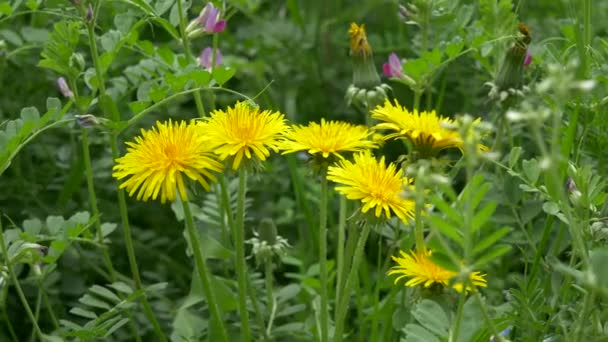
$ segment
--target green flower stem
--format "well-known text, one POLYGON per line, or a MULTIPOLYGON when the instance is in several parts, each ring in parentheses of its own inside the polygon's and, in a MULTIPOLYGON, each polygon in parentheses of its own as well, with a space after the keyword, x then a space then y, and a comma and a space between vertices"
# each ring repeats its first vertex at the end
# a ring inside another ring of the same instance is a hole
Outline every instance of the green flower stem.
POLYGON ((459 298, 459 301, 457 309, 453 332, 452 336, 454 336, 454 339, 457 340, 459 335, 460 327, 462 320, 464 310, 464 306, 466 298, 466 294, 465 291, 461 291, 459 298))
MULTIPOLYGON (((128 258, 134 284, 136 289, 139 290, 143 288, 141 279, 136 259, 130 226, 124 190, 118 188, 118 200, 121 217, 121 221, 123 229, 123 236, 125 243, 128 258)), ((158 322, 147 299, 146 295, 141 296, 144 313, 153 326, 157 338, 161 341, 166 341, 166 338, 159 323, 158 322)), ((113 160, 118 157, 117 139, 115 135, 110 138, 113 160)))
POLYGON ((415 234, 416 248, 417 252, 422 253, 426 251, 424 239, 424 230, 422 218, 423 196, 422 185, 418 183, 416 187, 415 202, 415 234))
POLYGON ((344 280, 343 272, 344 268, 344 254, 345 250, 344 246, 345 240, 346 213, 347 209, 347 200, 344 196, 340 196, 339 205, 338 235, 337 256, 337 261, 336 278, 337 276, 336 285, 336 298, 340 298, 342 284, 344 280))
MULTIPOLYGON (((184 0, 176 0, 177 5, 179 20, 179 27, 185 52, 186 57, 190 62, 194 61, 191 52, 188 36, 185 31, 186 25, 186 20, 184 16, 182 2, 184 0)), ((193 93, 194 98, 198 113, 200 117, 205 117, 205 111, 202 99, 199 91, 193 93)))
POLYGON ((338 303, 334 338, 334 342, 342 341, 342 336, 344 329, 344 322, 349 303, 351 288, 355 282, 362 258, 366 242, 371 229, 370 225, 366 222, 363 225, 361 234, 358 239, 353 258, 352 265, 344 286, 341 297, 338 303))
MULTIPOLYGON (((133 279, 136 289, 142 289, 142 285, 137 264, 132 240, 124 191, 118 188, 118 199, 126 248, 133 279)), ((100 62, 99 57, 94 29, 96 18, 102 1, 95 2, 95 9, 93 15, 93 19, 87 23, 87 30, 92 59, 96 73, 100 99, 106 95, 105 81, 100 62)), ((163 342, 167 340, 151 308, 146 296, 144 294, 141 298, 145 314, 153 326, 158 339, 163 342)), ((114 160, 118 158, 117 133, 112 133, 110 140, 112 155, 114 160)), ((115 111, 111 113, 104 112, 106 116, 110 117, 112 121, 116 122, 120 121, 120 117, 119 112, 115 111)), ((102 109, 106 110, 108 106, 102 105, 102 109)))
POLYGON ((17 337, 12 324, 10 320, 6 311, 6 306, 2 311, 3 316, 6 323, 7 328, 11 337, 14 342, 19 342, 19 340, 17 337))
MULTIPOLYGON (((344 292, 345 283, 348 272, 351 268, 354 253, 356 244, 358 240, 360 233, 359 227, 356 225, 352 225, 349 227, 349 231, 346 243, 343 267, 341 277, 341 282, 338 291, 340 295, 336 297, 335 304, 338 305, 340 300, 344 292)), ((338 317, 337 306, 334 312, 334 322, 336 322, 338 317)))
POLYGON ((1 247, 3 256, 6 262, 6 266, 10 275, 12 282, 13 282, 19 298, 23 305, 27 315, 33 325, 34 331, 39 339, 41 341, 45 341, 45 338, 29 305, 22 289, 12 266, 3 234, 4 234, 1 219, 0 221, 0 247, 1 247))
POLYGON ((272 271, 273 263, 271 257, 267 257, 265 261, 265 281, 267 300, 267 305, 270 313, 269 317, 268 324, 266 331, 267 336, 271 335, 271 331, 275 313, 276 307, 273 292, 273 275, 272 271))
POLYGON ((247 278, 245 258, 244 233, 245 200, 246 190, 247 170, 242 166, 239 170, 239 185, 238 192, 236 226, 232 226, 233 230, 236 253, 236 268, 238 281, 239 303, 239 310, 241 322, 241 326, 243 337, 243 341, 247 342, 251 341, 251 334, 249 324, 249 317, 247 305, 247 278))
POLYGON ((86 178, 90 204, 92 213, 95 221, 95 225, 98 243, 102 246, 102 256, 112 282, 116 282, 117 278, 108 250, 104 244, 101 226, 101 218, 97 202, 96 194, 94 186, 89 147, 88 134, 88 130, 84 127, 82 130, 82 147, 86 178))
POLYGON ((327 270, 327 216, 328 194, 328 183, 325 169, 321 173, 320 206, 319 239, 319 256, 320 278, 320 286, 321 306, 320 311, 321 326, 320 333, 322 342, 327 342, 329 338, 328 335, 328 317, 327 270))
POLYGON ((194 223, 190 207, 188 200, 181 198, 184 214, 186 227, 195 261, 195 264, 198 272, 200 283, 207 301, 212 321, 216 323, 214 324, 221 341, 229 342, 226 330, 224 326, 222 316, 218 307, 211 283, 211 279, 204 259, 200 248, 200 244, 197 232, 194 223))

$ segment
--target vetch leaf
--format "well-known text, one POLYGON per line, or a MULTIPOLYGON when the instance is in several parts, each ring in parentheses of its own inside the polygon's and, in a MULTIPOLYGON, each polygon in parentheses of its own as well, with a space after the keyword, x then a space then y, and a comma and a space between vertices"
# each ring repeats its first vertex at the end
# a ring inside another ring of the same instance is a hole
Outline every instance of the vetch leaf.
POLYGON ((417 321, 425 328, 436 335, 442 337, 446 336, 450 325, 446 314, 439 304, 431 300, 425 299, 418 304, 412 312, 412 314, 417 321))
POLYGON ((232 78, 236 71, 236 69, 228 67, 218 66, 212 69, 212 74, 213 78, 220 86, 224 84, 230 79, 232 78))

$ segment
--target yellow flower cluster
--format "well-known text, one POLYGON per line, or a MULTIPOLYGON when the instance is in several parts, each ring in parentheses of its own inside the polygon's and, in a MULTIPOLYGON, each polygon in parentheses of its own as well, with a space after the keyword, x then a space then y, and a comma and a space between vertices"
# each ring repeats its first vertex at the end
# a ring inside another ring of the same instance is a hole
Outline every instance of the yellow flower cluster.
MULTIPOLYGON (((432 112, 409 111, 397 103, 387 101, 373 110, 370 115, 381 122, 372 128, 343 122, 322 120, 304 125, 289 125, 282 113, 266 110, 241 102, 222 110, 216 110, 204 119, 188 122, 160 122, 149 130, 142 130, 140 136, 127 143, 127 153, 116 160, 112 175, 121 182, 120 186, 132 196, 137 193, 137 199, 145 201, 160 198, 161 202, 174 201, 179 193, 180 198, 187 200, 186 179, 194 180, 208 191, 211 183, 216 181, 215 173, 222 172, 226 163, 235 170, 251 161, 265 161, 273 151, 285 154, 303 151, 325 162, 324 176, 336 183, 336 191, 351 200, 359 202, 361 211, 378 219, 396 217, 406 223, 414 216, 415 202, 406 194, 414 188, 413 179, 405 177, 401 168, 392 163, 387 163, 384 157, 376 158, 370 150, 378 147, 379 142, 392 138, 407 138, 415 148, 431 156, 446 148, 463 149, 463 140, 458 133, 444 126, 453 122, 432 112), (392 131, 379 139, 377 133, 384 130, 392 131)), ((388 274, 400 275, 395 281, 407 276, 406 286, 441 284, 445 287, 456 274, 433 263, 429 258, 431 251, 424 253, 405 253, 393 258, 398 264, 388 274)), ((470 278, 472 286, 486 286, 484 275, 474 271, 470 278)), ((461 283, 450 285, 457 290, 471 290, 461 283)), ((351 27, 353 34, 365 29, 361 27, 351 27)))

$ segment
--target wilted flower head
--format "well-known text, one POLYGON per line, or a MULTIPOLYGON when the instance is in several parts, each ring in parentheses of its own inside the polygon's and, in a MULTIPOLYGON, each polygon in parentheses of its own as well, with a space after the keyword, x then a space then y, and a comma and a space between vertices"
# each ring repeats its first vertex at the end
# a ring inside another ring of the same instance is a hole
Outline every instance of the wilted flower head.
POLYGON ((353 22, 351 24, 348 32, 350 37, 350 49, 352 55, 361 56, 366 58, 372 56, 372 48, 368 42, 365 28, 365 24, 359 25, 353 22))
POLYGON ((87 9, 86 15, 86 19, 89 23, 93 18, 94 14, 94 10, 92 5, 93 4, 89 3, 87 9))
POLYGON ((524 24, 520 22, 519 29, 520 35, 512 44, 505 55, 498 73, 496 77, 495 84, 499 90, 506 90, 512 88, 520 88, 523 82, 523 67, 527 65, 526 63, 528 46, 531 41, 531 36, 528 27, 524 24))
POLYGON ((284 150, 283 154, 291 153, 301 151, 306 151, 313 155, 319 155, 323 158, 328 158, 332 155, 342 159, 344 158, 342 154, 346 152, 357 152, 376 147, 374 143, 368 139, 371 133, 366 126, 356 125, 344 122, 334 121, 326 121, 321 118, 321 123, 311 122, 307 126, 293 125, 292 130, 285 133, 286 140, 282 143, 281 149, 284 150))
MULTIPOLYGON (((422 158, 433 157, 440 151, 449 148, 457 148, 462 150, 464 146, 464 142, 458 131, 449 127, 455 125, 452 119, 437 115, 435 111, 427 112, 419 112, 415 109, 412 113, 406 108, 402 106, 395 99, 395 105, 388 100, 386 100, 383 106, 376 107, 371 113, 372 118, 382 121, 373 128, 379 130, 388 130, 394 132, 386 135, 384 139, 397 138, 407 138, 422 158)), ((482 122, 477 118, 472 124, 477 125, 482 122)), ((487 150, 485 146, 479 145, 478 148, 482 150, 487 150)))
POLYGON ((59 77, 57 80, 57 85, 59 89, 59 90, 63 96, 69 98, 73 98, 74 94, 69 87, 64 77, 59 77))
POLYGON ((396 77, 394 78, 400 77, 403 75, 403 71, 401 61, 397 55, 395 54, 397 53, 391 53, 388 58, 388 62, 383 64, 383 72, 386 77, 396 77))
POLYGON ((93 115, 91 114, 86 114, 82 115, 76 115, 74 116, 79 125, 84 128, 90 128, 100 124, 99 120, 93 115))
POLYGON ((337 183, 336 190, 350 200, 356 200, 361 202, 361 212, 366 213, 372 209, 375 217, 380 218, 383 212, 387 219, 394 215, 406 223, 408 219, 413 217, 415 202, 404 195, 406 188, 413 189, 412 180, 404 176, 402 171, 397 169, 395 164, 390 163, 387 167, 384 157, 378 160, 368 152, 362 152, 354 155, 354 162, 347 160, 342 160, 335 166, 329 166, 327 179, 337 183))
POLYGON ((209 47, 206 47, 201 54, 199 58, 199 62, 202 67, 206 69, 211 69, 214 67, 212 66, 217 66, 221 65, 222 56, 220 50, 216 48, 215 55, 215 61, 214 65, 212 65, 213 61, 213 48, 209 47))
POLYGON ((229 107, 225 110, 216 110, 198 124, 200 136, 204 136, 209 148, 219 155, 221 161, 233 156, 233 162, 232 169, 237 170, 243 158, 250 159, 257 157, 258 160, 263 161, 270 155, 270 150, 279 151, 281 134, 289 129, 282 113, 267 110, 263 111, 244 102, 238 102, 235 106, 229 107))
POLYGON ((216 181, 212 171, 218 172, 222 170, 222 164, 213 158, 208 144, 199 133, 195 123, 187 123, 183 121, 179 123, 171 122, 158 122, 156 127, 149 130, 141 130, 141 136, 135 138, 135 142, 127 142, 128 149, 125 155, 117 159, 113 169, 113 176, 118 180, 129 178, 120 184, 120 188, 128 191, 130 196, 138 191, 137 199, 146 201, 151 197, 154 201, 160 192, 162 202, 175 200, 178 191, 182 199, 187 200, 184 176, 196 181, 209 191, 210 187, 207 180, 216 181))
MULTIPOLYGON (((393 266, 387 273, 389 275, 399 275, 394 282, 395 284, 403 278, 410 278, 404 285, 410 287, 414 287, 419 285, 428 288, 435 284, 443 286, 448 286, 451 279, 457 276, 457 273, 446 269, 434 263, 429 257, 433 254, 429 249, 423 252, 411 251, 407 254, 401 250, 398 257, 393 256, 392 259, 397 262, 397 266, 393 266)), ((479 272, 472 272, 469 277, 470 281, 474 287, 478 286, 487 287, 487 282, 484 275, 479 272)), ((456 291, 462 292, 464 288, 467 292, 473 290, 469 285, 465 286, 462 282, 458 282, 451 285, 456 291)))

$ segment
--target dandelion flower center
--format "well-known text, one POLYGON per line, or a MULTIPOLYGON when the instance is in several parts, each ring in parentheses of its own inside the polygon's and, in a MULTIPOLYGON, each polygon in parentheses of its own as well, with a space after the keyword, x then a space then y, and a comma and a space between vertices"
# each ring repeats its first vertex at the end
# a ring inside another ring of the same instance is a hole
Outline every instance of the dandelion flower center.
POLYGON ((125 155, 117 159, 113 171, 113 176, 119 180, 125 179, 119 187, 127 190, 130 196, 138 192, 137 199, 146 201, 150 198, 156 199, 160 193, 162 202, 175 200, 177 190, 183 199, 188 199, 183 176, 196 181, 207 190, 211 189, 207 180, 217 181, 211 171, 221 171, 223 165, 214 159, 203 139, 199 136, 194 123, 188 124, 184 122, 176 123, 170 121, 166 123, 158 122, 156 127, 147 131, 142 129, 141 136, 135 138, 135 142, 127 142, 128 149, 125 155))
POLYGON ((412 180, 402 176, 402 172, 397 170, 395 164, 386 164, 383 156, 379 161, 368 152, 363 152, 354 155, 354 162, 343 160, 339 162, 337 166, 329 166, 328 171, 328 179, 339 184, 335 189, 350 200, 360 200, 362 205, 361 210, 364 214, 373 208, 375 217, 380 217, 383 212, 388 219, 393 213, 404 222, 409 218, 413 217, 415 203, 401 195, 405 187, 412 187, 412 180))
MULTIPOLYGON (((434 283, 443 286, 448 286, 451 279, 457 276, 457 273, 446 269, 434 263, 429 257, 433 254, 429 249, 422 252, 412 251, 408 254, 402 251, 398 257, 393 256, 392 258, 398 265, 393 267, 386 273, 389 275, 399 275, 394 282, 395 284, 403 278, 410 278, 404 286, 413 287, 420 285, 426 288, 431 287, 434 283)), ((484 275, 479 272, 472 272, 469 277, 470 281, 474 287, 480 286, 486 288, 487 282, 484 275)), ((459 292, 472 290, 471 286, 465 286, 462 282, 452 283, 452 288, 459 292)))
POLYGON ((218 155, 220 160, 224 160, 230 157, 234 157, 232 168, 237 170, 243 158, 251 159, 255 156, 263 162, 270 154, 270 150, 278 151, 281 134, 288 129, 284 119, 284 115, 277 112, 262 111, 243 102, 239 102, 233 107, 229 107, 225 110, 215 110, 211 115, 198 125, 199 130, 209 147, 218 155))
POLYGON ((283 154, 291 153, 301 151, 306 151, 312 155, 319 154, 325 159, 333 155, 341 159, 344 152, 357 152, 377 147, 375 143, 368 139, 371 133, 367 127, 354 125, 348 123, 335 121, 326 121, 322 118, 320 123, 311 122, 306 126, 296 125, 289 131, 284 134, 285 139, 280 148, 284 150, 283 154))

